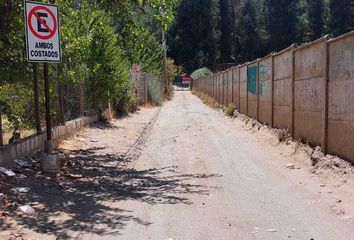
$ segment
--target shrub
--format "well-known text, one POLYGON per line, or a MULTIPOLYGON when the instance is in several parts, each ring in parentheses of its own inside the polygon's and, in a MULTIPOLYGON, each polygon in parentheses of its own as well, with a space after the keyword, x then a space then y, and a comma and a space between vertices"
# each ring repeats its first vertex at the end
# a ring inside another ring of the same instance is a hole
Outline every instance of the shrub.
POLYGON ((195 71, 191 74, 191 78, 194 79, 198 79, 202 77, 211 76, 213 74, 208 68, 204 67, 204 68, 199 69, 195 71))
POLYGON ((236 105, 234 103, 230 103, 225 110, 225 115, 231 117, 233 116, 234 112, 236 109, 236 105))

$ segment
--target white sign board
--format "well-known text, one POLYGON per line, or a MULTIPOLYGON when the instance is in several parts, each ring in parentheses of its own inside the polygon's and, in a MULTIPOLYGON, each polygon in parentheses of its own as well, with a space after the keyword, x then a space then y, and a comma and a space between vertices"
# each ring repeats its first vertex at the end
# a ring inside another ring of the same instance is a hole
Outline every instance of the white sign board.
POLYGON ((60 40, 59 23, 59 15, 58 6, 49 4, 39 3, 29 1, 25 1, 25 18, 26 38, 27 58, 29 62, 61 62, 60 40))

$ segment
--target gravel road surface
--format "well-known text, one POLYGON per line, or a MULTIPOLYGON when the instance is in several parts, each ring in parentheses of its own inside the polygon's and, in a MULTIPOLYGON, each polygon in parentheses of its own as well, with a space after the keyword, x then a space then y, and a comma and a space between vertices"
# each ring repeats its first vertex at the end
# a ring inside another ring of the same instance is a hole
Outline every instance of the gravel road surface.
MULTIPOLYGON (((52 220, 57 227, 47 232, 25 224, 17 218, 12 221, 12 229, 18 227, 24 231, 24 235, 38 239, 49 239, 57 237, 76 239, 122 239, 183 240, 236 239, 283 240, 288 239, 311 240, 337 240, 354 239, 353 201, 354 199, 352 175, 344 176, 325 171, 321 173, 313 171, 307 150, 297 150, 295 155, 293 143, 281 143, 267 130, 253 128, 238 119, 229 118, 203 104, 201 100, 189 92, 176 92, 173 100, 158 108, 143 109, 137 114, 123 120, 113 122, 111 128, 91 128, 84 131, 79 138, 63 147, 67 151, 73 151, 68 155, 73 159, 81 155, 80 161, 90 162, 90 167, 102 172, 93 174, 87 171, 88 165, 84 165, 83 178, 74 183, 69 184, 68 197, 61 200, 63 206, 70 206, 69 201, 80 210, 70 207, 57 209, 56 216, 45 220, 44 225, 52 220), (87 180, 96 184, 85 188, 87 180), (81 193, 80 200, 72 191, 81 193)), ((51 208, 48 203, 44 208, 51 208)))

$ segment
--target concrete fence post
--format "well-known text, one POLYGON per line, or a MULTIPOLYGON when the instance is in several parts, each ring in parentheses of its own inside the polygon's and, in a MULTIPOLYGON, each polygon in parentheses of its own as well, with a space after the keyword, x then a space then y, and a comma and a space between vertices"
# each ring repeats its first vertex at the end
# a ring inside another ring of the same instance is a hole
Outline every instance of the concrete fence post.
POLYGON ((248 81, 249 83, 248 78, 248 69, 249 63, 247 63, 246 66, 246 115, 249 116, 248 105, 249 105, 248 98, 248 90, 249 88, 248 83, 249 85, 248 81))
POLYGON ((258 60, 257 63, 257 68, 256 85, 256 108, 257 106, 256 112, 256 116, 258 122, 259 120, 259 103, 260 93, 259 89, 260 85, 259 77, 260 75, 259 70, 260 60, 258 60))
POLYGON ((236 102, 234 100, 234 84, 235 86, 234 82, 235 78, 234 77, 234 70, 236 69, 232 68, 231 71, 231 75, 232 79, 231 77, 232 81, 231 79, 232 87, 231 93, 232 101, 231 99, 232 103, 236 102))
POLYGON ((322 140, 322 150, 325 155, 327 152, 327 146, 328 140, 327 142, 328 134, 328 91, 329 71, 329 45, 328 41, 331 37, 330 35, 326 35, 324 38, 324 43, 325 45, 324 50, 325 52, 324 57, 325 55, 324 64, 324 81, 323 86, 324 84, 324 89, 323 104, 324 102, 322 118, 323 119, 322 140))
POLYGON ((214 88, 214 75, 212 75, 212 96, 214 99, 214 93, 215 95, 214 88))
POLYGON ((209 82, 208 80, 209 85, 208 89, 209 95, 209 97, 212 97, 212 76, 209 76, 209 82))
POLYGON ((271 62, 272 66, 271 69, 271 126, 273 129, 274 125, 274 88, 275 90, 274 85, 274 52, 271 57, 271 62))
POLYGON ((295 44, 292 45, 291 58, 291 62, 292 60, 291 67, 292 67, 291 72, 291 128, 290 133, 293 138, 295 133, 294 127, 295 125, 295 44))
POLYGON ((225 95, 224 97, 225 92, 224 94, 225 85, 224 87, 225 83, 225 76, 223 71, 221 75, 222 77, 221 81, 222 79, 222 85, 221 83, 222 87, 222 102, 221 100, 222 104, 223 105, 225 106, 225 101, 224 103, 225 95))
POLYGON ((238 72, 238 109, 240 113, 241 111, 241 67, 239 67, 238 72))
POLYGON ((225 105, 228 106, 229 102, 229 87, 230 89, 229 82, 229 71, 231 70, 227 70, 226 73, 226 85, 227 83, 226 88, 226 101, 225 105))

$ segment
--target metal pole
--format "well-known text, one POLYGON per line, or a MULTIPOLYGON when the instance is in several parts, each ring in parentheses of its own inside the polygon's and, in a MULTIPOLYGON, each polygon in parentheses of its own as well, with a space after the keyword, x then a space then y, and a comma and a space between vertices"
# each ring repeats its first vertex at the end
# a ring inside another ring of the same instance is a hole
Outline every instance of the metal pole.
POLYGON ((40 117, 39 100, 39 92, 38 75, 38 66, 35 62, 33 66, 33 71, 34 89, 34 98, 35 112, 36 130, 37 134, 40 134, 42 130, 41 128, 40 117))
POLYGON ((167 68, 167 50, 166 45, 165 32, 166 31, 162 30, 162 36, 163 52, 163 72, 164 90, 166 95, 168 92, 168 85, 167 68))
MULTIPOLYGON (((50 109, 50 105, 49 86, 49 78, 48 63, 44 63, 44 75, 45 93, 45 98, 46 116, 46 129, 48 145, 47 144, 48 148, 51 144, 52 137, 51 132, 51 120, 50 109)), ((51 149, 47 148, 46 150, 50 152, 51 149)))

